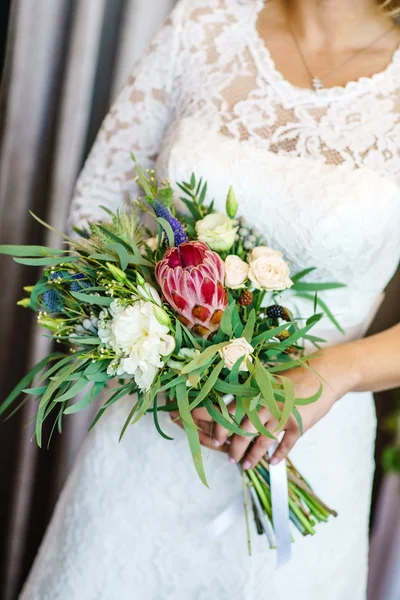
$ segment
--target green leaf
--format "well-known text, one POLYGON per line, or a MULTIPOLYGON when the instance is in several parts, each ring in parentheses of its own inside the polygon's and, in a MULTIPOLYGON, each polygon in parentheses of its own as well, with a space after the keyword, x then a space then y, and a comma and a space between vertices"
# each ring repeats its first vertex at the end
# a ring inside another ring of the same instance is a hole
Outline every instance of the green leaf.
POLYGON ((49 290, 51 286, 48 285, 47 281, 47 277, 43 276, 38 280, 33 289, 30 295, 30 303, 33 310, 37 310, 37 306, 39 298, 43 293, 49 290))
POLYGON ((306 398, 296 398, 295 402, 296 406, 302 406, 314 403, 315 402, 320 398, 323 392, 323 386, 321 383, 318 390, 315 394, 306 398))
POLYGON ((128 394, 128 390, 132 385, 131 381, 129 383, 117 389, 112 395, 104 404, 100 409, 96 415, 89 428, 89 431, 95 426, 102 416, 108 407, 115 403, 121 398, 128 394))
MULTIPOLYGON (((319 297, 317 299, 317 303, 319 306, 324 312, 329 319, 333 324, 343 335, 345 334, 345 330, 342 328, 340 324, 331 311, 326 303, 319 297)), ((295 294, 299 297, 305 298, 308 299, 312 299, 312 296, 311 296, 307 294, 295 294)))
POLYGON ((254 309, 252 309, 248 317, 247 322, 244 329, 242 333, 242 337, 244 337, 247 341, 247 342, 251 343, 253 337, 255 324, 256 320, 256 313, 254 309))
POLYGON ((40 396, 46 391, 47 387, 48 386, 43 386, 39 387, 29 388, 22 390, 22 393, 27 394, 33 396, 40 396))
POLYGON ((175 353, 178 354, 181 348, 182 344, 182 327, 180 322, 177 318, 175 321, 175 353))
POLYGON ((296 283, 305 277, 312 272, 316 270, 316 267, 310 267, 312 268, 308 268, 298 273, 291 277, 291 280, 294 282, 292 283, 296 283))
POLYGON ((203 464, 201 448, 198 432, 190 412, 188 394, 186 384, 179 384, 177 387, 177 399, 179 412, 181 416, 184 429, 185 429, 195 468, 200 478, 204 485, 208 486, 203 464))
POLYGON ((219 376, 224 365, 224 361, 222 359, 214 368, 208 378, 204 385, 202 386, 200 391, 194 400, 190 405, 190 410, 193 410, 195 408, 206 398, 213 388, 219 376))
POLYGON ((171 248, 175 246, 175 237, 171 226, 166 219, 160 217, 155 220, 162 226, 167 236, 168 240, 168 244, 171 248))
POLYGON ((77 337, 71 337, 67 339, 69 339, 71 343, 78 345, 94 345, 98 346, 101 342, 101 340, 97 337, 87 337, 83 338, 77 337))
POLYGON ((244 400, 244 408, 245 412, 253 426, 255 427, 259 434, 260 434, 271 439, 276 439, 276 436, 275 436, 265 428, 258 414, 257 410, 250 410, 250 404, 249 400, 244 400))
POLYGON ((96 382, 92 387, 85 395, 83 398, 73 405, 64 410, 64 414, 73 414, 78 412, 84 409, 92 403, 97 397, 105 387, 105 382, 96 382))
POLYGON ((15 257, 48 257, 54 255, 60 255, 64 254, 68 252, 68 250, 64 250, 51 248, 42 246, 30 245, 0 245, 0 254, 9 255, 15 257))
POLYGON ((66 355, 62 354, 58 354, 58 358, 60 358, 53 366, 42 374, 38 381, 40 383, 44 381, 57 371, 67 364, 75 360, 75 358, 85 351, 80 351, 80 352, 73 354, 66 355))
POLYGON ((70 292, 73 297, 79 300, 88 304, 103 306, 109 306, 113 302, 113 298, 109 297, 101 296, 90 295, 80 292, 70 292))
POLYGON ((51 353, 38 363, 24 376, 7 397, 0 406, 0 415, 2 415, 14 402, 20 395, 32 382, 36 376, 46 365, 54 360, 56 360, 64 355, 61 353, 51 353))
POLYGON ((213 345, 204 350, 200 355, 196 357, 181 370, 181 375, 187 374, 194 370, 196 370, 206 363, 217 354, 219 350, 226 346, 229 342, 224 342, 222 343, 213 345))
POLYGON ((280 378, 283 388, 285 396, 284 403, 278 428, 282 429, 287 422, 291 414, 292 414, 296 396, 295 389, 293 382, 287 377, 281 376, 280 378))
POLYGON ((129 413, 127 418, 121 431, 119 438, 120 443, 122 439, 125 434, 127 429, 131 423, 134 416, 136 412, 140 406, 143 400, 143 396, 139 392, 138 395, 138 399, 134 405, 129 413))
POLYGON ((255 361, 255 367, 254 372, 255 378, 266 406, 268 407, 275 419, 280 420, 281 414, 274 395, 274 392, 271 381, 272 377, 261 363, 258 358, 255 361))
POLYGON ((158 395, 156 394, 154 401, 153 415, 154 421, 155 426, 158 432, 163 438, 167 440, 172 441, 175 439, 171 437, 164 433, 160 426, 158 418, 158 395))
POLYGON ((289 325, 290 324, 286 323, 274 328, 266 331, 262 333, 257 336, 252 340, 252 344, 254 347, 261 343, 263 343, 275 337, 284 331, 288 329, 289 325))
POLYGON ((246 397, 251 398, 259 394, 259 389, 249 387, 249 386, 231 384, 226 381, 222 381, 221 379, 218 379, 215 384, 214 389, 225 394, 231 394, 235 396, 246 397))
POLYGON ((230 415, 230 420, 226 419, 222 414, 213 404, 211 400, 205 400, 205 406, 209 414, 213 420, 222 426, 226 429, 231 433, 246 437, 254 437, 255 434, 247 432, 237 425, 233 419, 233 415, 230 415))
POLYGON ((335 282, 319 283, 313 283, 299 282, 292 285, 291 291, 310 292, 338 289, 348 287, 344 284, 336 283, 335 282))
POLYGON ((153 193, 148 183, 146 176, 144 172, 136 160, 136 159, 133 154, 131 152, 131 156, 136 166, 136 172, 138 177, 138 181, 140 185, 143 189, 146 195, 147 196, 152 199, 155 200, 154 194, 153 193))
POLYGON ((304 432, 303 429, 302 419, 300 414, 296 407, 294 406, 292 410, 294 416, 296 420, 299 427, 300 435, 302 436, 304 432))
POLYGON ((233 335, 232 316, 233 304, 230 304, 225 310, 221 320, 220 329, 231 339, 233 335))
POLYGON ((86 387, 90 384, 88 380, 82 375, 81 378, 76 381, 66 392, 54 399, 54 401, 58 402, 62 402, 70 399, 74 397, 82 391, 86 387))
POLYGON ((56 266, 62 263, 69 263, 77 261, 77 257, 73 256, 60 256, 57 258, 12 258, 16 263, 28 266, 56 266))
POLYGON ((139 421, 145 414, 159 391, 160 387, 160 380, 156 380, 152 385, 151 389, 143 396, 143 400, 133 421, 133 424, 139 421))
POLYGON ((108 249, 110 249, 115 251, 118 255, 122 271, 125 271, 127 269, 129 262, 129 254, 127 250, 122 244, 118 243, 113 243, 115 244, 110 244, 105 247, 108 249))

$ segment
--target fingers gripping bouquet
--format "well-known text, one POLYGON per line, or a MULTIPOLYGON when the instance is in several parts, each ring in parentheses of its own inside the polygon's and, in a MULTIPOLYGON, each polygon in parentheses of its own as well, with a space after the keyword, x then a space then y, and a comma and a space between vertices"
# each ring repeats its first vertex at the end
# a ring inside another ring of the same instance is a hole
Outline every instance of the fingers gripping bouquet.
MULTIPOLYGON (((164 438, 171 439, 162 430, 157 416, 160 411, 178 411, 186 432, 196 471, 203 483, 207 485, 198 430, 191 411, 202 406, 214 421, 226 428, 230 434, 256 437, 240 428, 244 417, 248 418, 260 435, 275 438, 276 433, 266 430, 258 415, 258 409, 267 407, 283 429, 291 414, 302 424, 297 405, 317 401, 322 391, 309 398, 297 399, 291 379, 279 374, 288 369, 306 365, 302 343, 306 340, 317 341, 309 332, 324 314, 316 313, 305 322, 294 318, 280 303, 285 290, 313 292, 313 284, 302 281, 312 268, 291 277, 289 267, 281 253, 268 247, 261 235, 241 218, 235 221, 238 205, 233 189, 228 190, 225 215, 215 211, 212 203, 206 204, 207 185, 193 175, 190 181, 179 184, 186 211, 179 215, 174 205, 174 194, 168 182, 158 182, 152 172, 145 172, 136 164, 139 184, 145 197, 109 216, 109 221, 90 224, 88 232, 81 232, 78 239, 67 239, 69 247, 63 250, 37 246, 1 246, 0 250, 22 264, 43 267, 43 275, 33 287, 25 288, 29 296, 18 304, 38 312, 38 323, 65 351, 51 353, 28 373, 1 406, 0 414, 14 406, 22 393, 38 402, 34 437, 42 446, 43 424, 50 417, 61 432, 63 417, 84 409, 105 391, 109 394, 92 423, 93 428, 109 407, 126 395, 132 395, 132 407, 121 433, 147 413, 152 413, 156 429, 164 438), (152 213, 157 229, 156 237, 140 223, 143 212, 152 213), (234 396, 236 401, 235 415, 227 411, 226 400, 234 396), (109 391, 106 386, 112 380, 115 384, 109 391)), ((290 520, 304 534, 314 534, 316 522, 325 521, 333 512, 320 501, 293 465, 288 463, 290 520)), ((259 531, 267 533, 272 546, 274 542, 271 504, 270 467, 266 458, 255 468, 243 473, 245 506, 252 506, 259 531)), ((327 290, 339 284, 323 284, 327 290)))

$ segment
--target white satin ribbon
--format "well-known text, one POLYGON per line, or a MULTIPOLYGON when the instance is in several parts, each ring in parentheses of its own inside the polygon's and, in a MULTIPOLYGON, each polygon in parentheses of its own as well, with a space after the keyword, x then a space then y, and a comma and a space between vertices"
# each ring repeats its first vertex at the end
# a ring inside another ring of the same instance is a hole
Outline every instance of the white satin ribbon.
MULTIPOLYGON (((270 465, 269 469, 270 477, 272 512, 274 530, 276 538, 277 554, 277 567, 283 566, 291 559, 291 544, 290 525, 289 508, 288 485, 286 460, 282 460, 278 465, 270 465)), ((270 448, 268 452, 270 458, 272 457, 278 446, 283 436, 282 432, 277 440, 270 448)))

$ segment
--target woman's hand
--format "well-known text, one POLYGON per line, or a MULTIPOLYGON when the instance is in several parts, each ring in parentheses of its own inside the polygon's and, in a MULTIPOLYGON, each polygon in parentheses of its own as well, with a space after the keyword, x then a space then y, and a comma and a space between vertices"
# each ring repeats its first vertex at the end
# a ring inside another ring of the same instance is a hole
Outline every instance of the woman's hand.
MULTIPOLYGON (((301 416, 304 433, 326 415, 337 400, 357 386, 357 370, 353 368, 353 354, 350 346, 344 345, 326 349, 318 356, 309 361, 311 367, 320 376, 324 383, 323 393, 317 402, 304 406, 299 406, 298 410, 301 416)), ((256 433, 256 429, 246 416, 240 426, 247 432, 254 433, 256 437, 245 437, 236 434, 230 437, 226 429, 212 420, 204 408, 193 410, 193 417, 199 429, 199 434, 202 445, 228 453, 230 462, 237 463, 244 459, 243 465, 245 469, 253 468, 267 452, 274 440, 256 433)), ((304 367, 288 371, 282 374, 291 379, 295 386, 296 398, 309 397, 316 393, 320 385, 320 380, 308 369, 304 367)), ((271 460, 271 464, 276 464, 286 457, 301 435, 299 427, 295 418, 291 416, 284 428, 284 435, 271 460)), ((280 433, 278 426, 278 421, 274 419, 267 408, 261 408, 258 414, 263 424, 269 432, 276 436, 280 433)), ((233 415, 235 411, 235 402, 228 404, 228 409, 233 415)), ((179 415, 175 413, 171 416, 178 421, 179 415)))
MULTIPOLYGON (((303 433, 307 431, 329 412, 334 403, 354 387, 355 383, 355 377, 352 372, 350 356, 346 352, 346 346, 338 346, 326 350, 318 356, 309 361, 312 368, 320 376, 324 383, 322 396, 314 403, 297 407, 302 419, 303 433)), ((254 468, 275 441, 259 434, 254 441, 248 437, 234 435, 229 446, 229 459, 233 464, 244 460, 243 465, 245 469, 254 468)), ((319 390, 320 382, 314 374, 308 368, 302 367, 282 373, 294 383, 297 398, 305 398, 313 395, 319 390)), ((295 418, 292 414, 284 428, 284 435, 270 462, 276 464, 286 457, 301 436, 300 429, 295 418)), ((261 408, 258 414, 263 424, 269 432, 276 436, 280 433, 278 422, 271 414, 267 408, 261 408)), ((227 441, 228 431, 216 423, 213 437, 214 445, 224 447, 227 441)), ((256 433, 256 429, 246 417, 240 426, 246 431, 256 433)), ((234 413, 234 403, 228 409, 234 413)))

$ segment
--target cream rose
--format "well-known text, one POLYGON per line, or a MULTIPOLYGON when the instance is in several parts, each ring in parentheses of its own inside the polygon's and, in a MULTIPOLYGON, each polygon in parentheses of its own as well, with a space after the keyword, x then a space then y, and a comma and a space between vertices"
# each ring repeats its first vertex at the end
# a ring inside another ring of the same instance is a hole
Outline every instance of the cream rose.
POLYGON ((254 248, 249 255, 248 260, 249 263, 259 258, 267 256, 277 256, 281 257, 283 256, 282 252, 279 251, 266 246, 260 246, 255 248, 254 248))
POLYGON ((234 255, 229 255, 225 260, 225 284, 227 288, 234 289, 238 289, 243 287, 248 278, 249 265, 245 262, 238 256, 234 255))
POLYGON ((151 251, 155 252, 158 248, 158 236, 153 236, 155 237, 151 237, 145 240, 146 245, 150 248, 151 251))
POLYGON ((274 254, 269 255, 263 255, 251 261, 249 271, 249 279, 255 288, 270 291, 277 291, 286 289, 291 287, 293 283, 290 278, 290 271, 288 263, 281 256, 274 254))
POLYGON ((236 339, 232 340, 228 345, 219 350, 220 356, 224 359, 225 367, 231 370, 235 364, 239 359, 243 357, 243 360, 240 367, 240 371, 249 371, 246 363, 246 359, 252 360, 251 353, 255 350, 247 341, 244 337, 236 339))
POLYGON ((198 239, 208 245, 212 250, 219 251, 226 251, 230 249, 234 243, 236 232, 238 228, 234 226, 234 221, 227 216, 218 212, 207 215, 204 219, 196 222, 196 231, 198 239))

